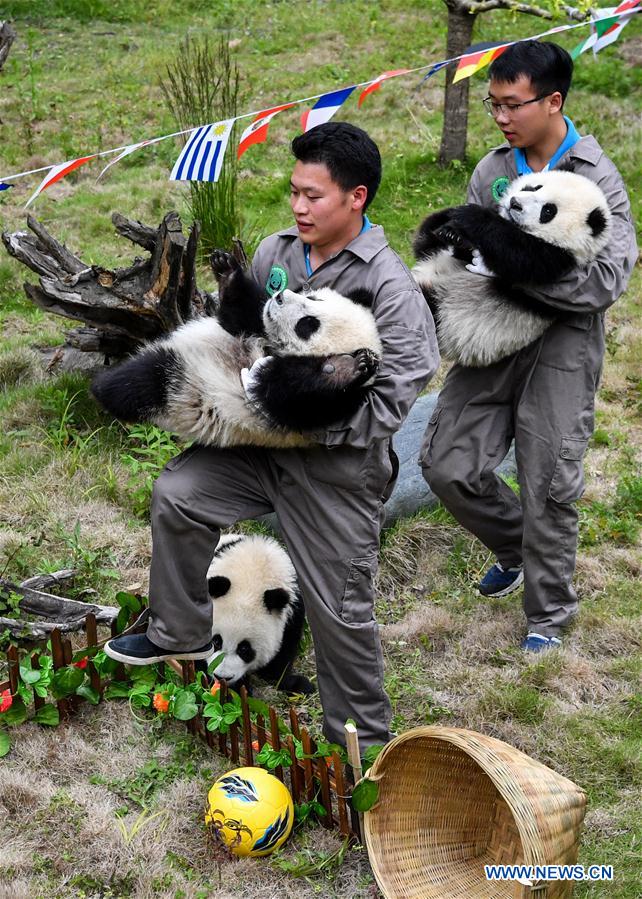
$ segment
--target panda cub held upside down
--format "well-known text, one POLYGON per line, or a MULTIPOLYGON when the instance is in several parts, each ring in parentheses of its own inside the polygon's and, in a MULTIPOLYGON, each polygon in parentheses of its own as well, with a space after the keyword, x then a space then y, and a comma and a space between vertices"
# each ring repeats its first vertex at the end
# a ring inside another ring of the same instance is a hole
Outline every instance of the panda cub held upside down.
POLYGON ((309 694, 315 689, 305 676, 293 674, 292 665, 300 643, 304 621, 304 610, 295 571, 289 556, 275 539, 264 536, 225 535, 220 540, 207 574, 208 591, 213 603, 213 658, 223 652, 225 657, 215 670, 215 676, 223 678, 235 689, 248 684, 249 676, 254 674, 288 692, 309 694))
POLYGON ((373 382, 383 350, 371 309, 372 295, 363 289, 344 296, 327 287, 303 295, 287 290, 268 298, 231 255, 218 250, 212 257, 212 266, 219 283, 219 308, 217 316, 194 320, 146 347, 122 363, 97 375, 91 390, 108 413, 129 422, 147 421, 200 444, 219 446, 250 445, 281 448, 310 445, 300 432, 320 429, 353 413, 362 401, 365 389, 373 382), (257 360, 262 360, 253 372, 247 396, 241 380, 241 370, 250 369, 257 360))
POLYGON ((444 356, 464 366, 478 367, 490 365, 532 343, 558 318, 572 314, 549 306, 528 294, 528 288, 556 282, 573 268, 591 262, 608 242, 611 226, 611 214, 604 194, 596 184, 583 176, 567 170, 553 170, 549 172, 524 175, 513 181, 501 199, 498 211, 472 204, 446 209, 428 216, 419 228, 413 245, 418 262, 412 270, 433 312, 440 349, 444 356), (472 261, 474 251, 480 253, 493 278, 471 272, 465 266, 472 261))

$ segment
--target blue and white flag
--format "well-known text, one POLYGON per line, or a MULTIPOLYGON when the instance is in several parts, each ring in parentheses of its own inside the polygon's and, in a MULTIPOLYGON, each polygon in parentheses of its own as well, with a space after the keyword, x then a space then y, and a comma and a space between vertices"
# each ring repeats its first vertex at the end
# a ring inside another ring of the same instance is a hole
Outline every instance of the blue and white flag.
POLYGON ((175 163, 170 176, 170 180, 185 181, 205 181, 216 182, 219 178, 226 149, 235 119, 229 119, 195 129, 175 163))
POLYGON ((304 112, 301 117, 302 130, 306 132, 317 126, 330 120, 335 113, 355 89, 356 85, 344 89, 328 93, 320 97, 312 108, 304 112))

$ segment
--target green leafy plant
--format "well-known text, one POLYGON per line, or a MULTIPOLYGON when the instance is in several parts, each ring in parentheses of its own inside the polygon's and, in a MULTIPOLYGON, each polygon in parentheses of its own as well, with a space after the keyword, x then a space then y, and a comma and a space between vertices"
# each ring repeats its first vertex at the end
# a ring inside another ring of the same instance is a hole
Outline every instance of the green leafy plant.
POLYGON ((355 810, 362 813, 367 811, 373 807, 377 801, 379 796, 379 785, 374 781, 365 777, 356 784, 352 792, 351 802, 355 810))
POLYGON ((121 461, 129 471, 127 486, 131 492, 131 499, 134 513, 139 517, 148 517, 153 486, 154 482, 167 462, 181 451, 181 447, 169 433, 153 425, 140 424, 127 427, 128 438, 132 446, 130 451, 121 455, 121 461))

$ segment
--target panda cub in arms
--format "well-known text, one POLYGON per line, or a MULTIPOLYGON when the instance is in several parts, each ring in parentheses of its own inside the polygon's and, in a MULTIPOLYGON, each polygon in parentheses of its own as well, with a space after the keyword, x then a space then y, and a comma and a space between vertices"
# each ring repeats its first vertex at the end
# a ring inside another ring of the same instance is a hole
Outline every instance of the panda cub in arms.
POLYGON ((212 266, 219 282, 219 306, 217 318, 198 318, 146 347, 126 361, 97 375, 91 390, 107 412, 124 421, 147 421, 200 444, 219 446, 250 445, 281 448, 310 445, 300 432, 320 429, 354 413, 378 370, 382 347, 370 307, 374 296, 364 289, 345 296, 327 287, 303 295, 287 290, 268 298, 231 255, 218 250, 212 257, 212 266), (246 393, 241 379, 243 370, 251 370, 246 393))
POLYGON ((249 675, 254 674, 288 692, 311 693, 315 689, 306 677, 293 673, 292 667, 300 642, 304 620, 304 610, 295 571, 289 556, 275 539, 263 536, 225 535, 221 538, 207 573, 208 591, 213 603, 213 658, 223 652, 225 657, 215 670, 215 676, 223 678, 235 689, 248 684, 249 675))
POLYGON ((528 288, 556 282, 573 268, 591 262, 608 242, 611 226, 611 214, 604 194, 596 184, 585 177, 566 170, 524 175, 513 181, 501 199, 498 211, 471 204, 440 211, 427 217, 419 228, 413 245, 417 261, 413 273, 424 293, 434 315, 442 355, 464 366, 479 367, 489 365, 516 352, 540 337, 556 318, 573 314, 558 310, 528 295, 528 288), (473 254, 479 254, 492 278, 466 270, 466 264, 473 262, 473 254))

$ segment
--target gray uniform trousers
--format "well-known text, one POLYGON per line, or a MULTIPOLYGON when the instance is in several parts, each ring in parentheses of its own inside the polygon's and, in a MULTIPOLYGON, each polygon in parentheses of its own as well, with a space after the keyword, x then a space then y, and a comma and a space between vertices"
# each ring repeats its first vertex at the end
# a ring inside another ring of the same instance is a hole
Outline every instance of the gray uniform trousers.
MULTIPOLYGON (((382 511, 381 490, 363 491, 359 484, 323 483, 312 475, 327 468, 326 449, 300 451, 267 451, 256 448, 226 450, 194 446, 170 462, 155 483, 152 504, 153 557, 150 574, 150 596, 154 597, 148 635, 157 644, 170 648, 202 645, 212 633, 212 610, 206 587, 206 573, 222 528, 275 510, 299 579, 315 649, 318 687, 324 712, 324 733, 329 740, 345 743, 343 726, 348 717, 358 722, 362 746, 389 740, 390 704, 383 687, 383 659, 378 627, 373 616, 373 578, 376 571, 382 511)), ((385 443, 376 454, 378 464, 385 457, 384 480, 392 474, 385 443)))
MULTIPOLYGON (((577 598, 572 583, 575 561, 578 516, 574 504, 584 490, 582 459, 593 428, 593 401, 601 367, 582 364, 589 331, 571 327, 568 322, 552 325, 545 342, 541 339, 518 353, 494 365, 479 369, 454 366, 449 372, 425 436, 420 459, 426 481, 457 520, 492 550, 504 568, 524 564, 524 607, 529 629, 547 636, 557 635, 577 611, 577 598), (507 453, 513 437, 515 441, 520 497, 493 472, 507 453), (576 353, 570 352, 569 342, 575 343, 576 353), (564 353, 555 352, 564 345, 564 353)), ((594 340, 603 330, 602 316, 594 316, 594 340)))
MULTIPOLYGON (((571 161, 576 170, 602 187, 613 216, 610 243, 590 265, 575 268, 557 282, 529 292, 565 314, 540 339, 516 354, 486 368, 451 368, 425 436, 420 460, 426 480, 457 520, 495 553, 502 566, 524 565, 524 606, 529 629, 546 636, 556 636, 577 610, 577 598, 571 583, 575 562, 578 514, 573 504, 581 495, 584 487, 582 459, 593 428, 594 397, 601 371, 604 352, 604 311, 623 293, 638 253, 628 196, 618 171, 592 136, 582 137, 559 162, 571 161), (520 491, 519 499, 492 471, 507 453, 512 437, 515 441, 520 491)), ((516 177, 514 155, 506 143, 487 154, 476 167, 469 186, 468 202, 494 207, 497 188, 516 177)))

